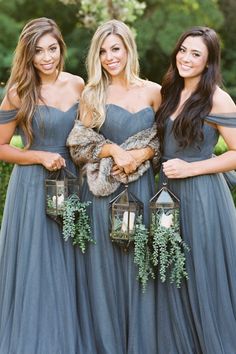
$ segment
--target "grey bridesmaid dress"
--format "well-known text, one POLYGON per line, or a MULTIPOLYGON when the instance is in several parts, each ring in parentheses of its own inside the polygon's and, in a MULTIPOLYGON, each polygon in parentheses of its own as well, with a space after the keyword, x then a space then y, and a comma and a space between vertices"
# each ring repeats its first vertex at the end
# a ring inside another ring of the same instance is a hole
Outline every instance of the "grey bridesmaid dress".
MULTIPOLYGON (((185 281, 180 289, 171 284, 158 282, 157 293, 158 300, 157 313, 158 324, 157 329, 158 347, 157 354, 236 354, 236 212, 231 194, 223 174, 218 173, 180 179, 168 179, 168 187, 180 198, 181 228, 182 237, 190 247, 190 251, 187 255, 187 268, 189 275, 189 280, 185 281)), ((207 115, 203 128, 204 140, 200 143, 184 149, 179 148, 172 131, 173 122, 170 118, 166 124, 164 142, 164 154, 163 159, 179 158, 188 161, 196 161, 210 158, 218 138, 218 132, 213 126, 206 123, 213 123, 227 127, 236 128, 236 114, 226 114, 221 116, 207 115)), ((159 180, 163 180, 162 172, 159 180)))
MULTIPOLYGON (((77 254, 78 258, 77 263, 78 267, 83 275, 82 286, 78 287, 78 309, 83 341, 81 354, 157 354, 156 300, 157 298, 154 281, 150 281, 145 292, 142 292, 142 288, 137 278, 137 268, 133 260, 133 252, 126 253, 110 240, 109 233, 109 202, 124 189, 122 185, 117 191, 106 197, 96 197, 91 193, 85 180, 82 190, 82 199, 86 201, 92 201, 90 213, 94 237, 96 241, 96 245, 90 245, 84 256, 77 254)), ((144 129, 152 127, 154 121, 154 112, 150 106, 135 113, 131 113, 125 109, 114 104, 108 104, 106 119, 100 131, 106 138, 118 144, 123 143, 127 138, 144 129)), ((153 171, 151 167, 136 181, 129 184, 129 190, 144 203, 145 214, 144 219, 147 225, 149 221, 148 208, 149 199, 154 195, 155 187, 153 171)))
MULTIPOLYGON (((76 299, 76 280, 77 274, 75 260, 75 249, 69 241, 65 242, 62 237, 61 230, 57 223, 46 216, 45 211, 44 182, 49 173, 42 165, 19 165, 15 164, 9 182, 0 236, 0 354, 77 354, 80 346, 76 299)), ((66 147, 66 139, 73 126, 79 104, 74 104, 66 113, 50 106, 37 106, 33 120, 34 141, 31 150, 42 150, 60 153, 66 160, 67 168, 75 173, 76 171, 66 147)), ((0 125, 15 120, 16 110, 10 111, 0 111, 0 125)), ((19 129, 19 133, 24 138, 23 133, 19 129)))

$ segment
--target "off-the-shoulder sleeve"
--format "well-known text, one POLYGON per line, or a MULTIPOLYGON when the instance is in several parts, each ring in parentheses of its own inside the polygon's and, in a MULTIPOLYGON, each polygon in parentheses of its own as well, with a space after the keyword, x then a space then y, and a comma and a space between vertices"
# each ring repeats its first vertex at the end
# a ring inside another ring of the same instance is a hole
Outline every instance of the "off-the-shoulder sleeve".
MULTIPOLYGON (((205 120, 208 122, 223 126, 228 127, 236 128, 236 113, 224 113, 226 114, 221 114, 217 115, 211 114, 206 117, 205 120)), ((223 173, 223 174, 230 189, 233 189, 236 185, 236 171, 234 170, 226 172, 223 173)))
POLYGON ((210 114, 204 119, 208 122, 223 126, 228 127, 232 127, 236 128, 236 113, 223 113, 218 115, 214 114, 210 114))
POLYGON ((16 119, 17 110, 15 109, 13 110, 0 110, 0 124, 5 124, 10 122, 16 119))

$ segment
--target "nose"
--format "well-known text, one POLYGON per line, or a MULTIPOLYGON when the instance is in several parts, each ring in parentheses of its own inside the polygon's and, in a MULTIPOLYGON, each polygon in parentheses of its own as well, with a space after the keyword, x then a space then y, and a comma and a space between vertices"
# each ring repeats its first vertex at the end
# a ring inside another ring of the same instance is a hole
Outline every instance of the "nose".
POLYGON ((111 51, 107 51, 106 54, 106 59, 107 61, 111 61, 113 58, 113 53, 111 51))
POLYGON ((45 51, 44 53, 43 51, 43 60, 47 61, 51 60, 51 55, 49 51, 45 51))
POLYGON ((182 60, 186 62, 190 61, 190 57, 191 53, 185 52, 182 57, 182 60))

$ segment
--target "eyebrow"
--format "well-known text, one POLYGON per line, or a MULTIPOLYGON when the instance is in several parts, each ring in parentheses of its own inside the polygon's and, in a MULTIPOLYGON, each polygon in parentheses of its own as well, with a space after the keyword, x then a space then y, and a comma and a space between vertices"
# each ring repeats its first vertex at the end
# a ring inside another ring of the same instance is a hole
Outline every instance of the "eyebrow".
MULTIPOLYGON (((54 43, 49 45, 49 47, 50 47, 54 46, 58 44, 57 42, 54 43)), ((36 45, 36 48, 42 49, 43 47, 36 45)))
MULTIPOLYGON (((111 48, 112 48, 118 45, 119 46, 121 44, 118 43, 116 43, 112 45, 111 48)), ((102 47, 101 46, 100 50, 104 49, 103 50, 105 49, 102 47)))
MULTIPOLYGON (((195 49, 191 49, 191 51, 197 53, 202 54, 202 51, 195 49)), ((187 49, 184 45, 181 45, 180 48, 187 49)))

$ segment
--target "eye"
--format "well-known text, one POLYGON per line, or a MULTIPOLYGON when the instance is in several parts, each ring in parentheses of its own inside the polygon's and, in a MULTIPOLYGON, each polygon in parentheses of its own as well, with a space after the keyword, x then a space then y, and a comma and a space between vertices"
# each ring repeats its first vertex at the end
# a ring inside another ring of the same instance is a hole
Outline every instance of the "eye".
POLYGON ((112 50, 115 52, 120 50, 120 48, 118 47, 114 47, 112 50))
POLYGON ((105 50, 103 49, 101 49, 99 53, 99 55, 101 55, 105 54, 105 50))
POLYGON ((200 54, 198 53, 193 53, 193 56, 196 57, 200 57, 200 54))
POLYGON ((55 52, 57 49, 57 47, 55 46, 51 47, 50 50, 51 52, 55 52))
POLYGON ((180 53, 184 53, 185 51, 186 50, 182 47, 180 47, 179 50, 180 53))
POLYGON ((35 50, 35 54, 41 54, 43 52, 42 49, 36 48, 35 50))

